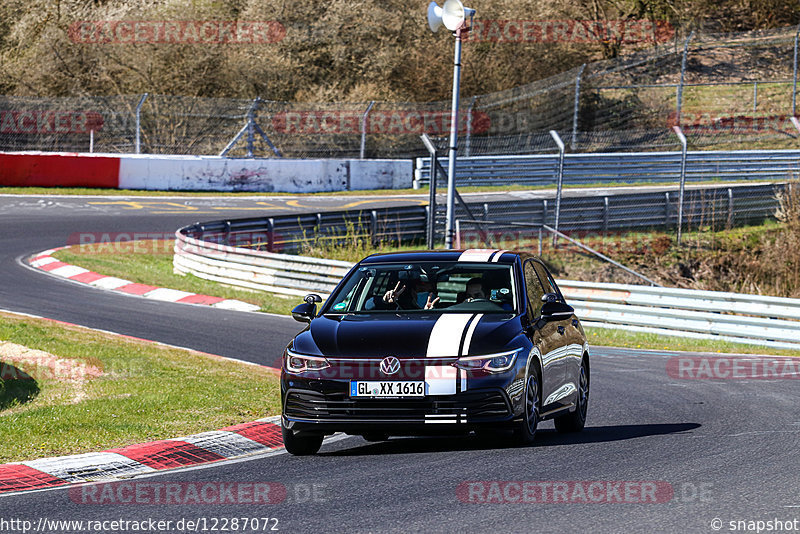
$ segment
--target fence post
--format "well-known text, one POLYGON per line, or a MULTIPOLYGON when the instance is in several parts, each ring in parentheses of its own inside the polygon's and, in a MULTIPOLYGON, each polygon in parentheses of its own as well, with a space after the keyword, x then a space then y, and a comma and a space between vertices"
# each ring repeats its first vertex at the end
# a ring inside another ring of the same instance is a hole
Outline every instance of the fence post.
POLYGON ((574 152, 576 150, 578 121, 581 80, 586 64, 584 63, 580 68, 576 78, 575 91, 573 114, 571 148, 574 152))
POLYGON ((609 197, 604 195, 603 225, 603 231, 604 237, 608 230, 609 218, 609 197))
MULTIPOLYGON (((559 224, 563 179, 563 172, 565 152, 565 145, 559 135, 555 130, 550 130, 549 132, 559 149, 559 153, 557 177, 556 208, 555 214, 554 229, 558 232, 559 228, 559 224)), ((553 242, 552 244, 555 249, 558 235, 554 233, 552 238, 553 242)))
POLYGON ((255 128, 255 112, 259 104, 260 98, 256 98, 248 111, 247 134, 247 157, 252 159, 254 152, 255 128))
POLYGON ((680 183, 679 202, 677 228, 677 243, 679 247, 681 245, 682 231, 683 213, 685 184, 685 175, 687 151, 687 141, 685 136, 682 132, 680 126, 677 125, 672 128, 680 140, 682 147, 682 151, 680 173, 680 183))
POLYGON ((429 200, 429 205, 430 209, 427 224, 427 246, 429 250, 433 250, 435 247, 435 232, 436 210, 436 196, 438 168, 438 156, 435 150, 431 154, 430 181, 429 200))
POLYGON ((471 146, 472 122, 473 116, 473 108, 478 97, 477 96, 473 96, 468 107, 466 122, 465 156, 468 157, 470 156, 471 146))
POLYGON ((800 36, 800 25, 798 25, 795 36, 794 41, 793 68, 793 76, 792 99, 792 116, 796 116, 796 97, 797 81, 798 59, 798 39, 800 36))
POLYGON ((136 108, 135 115, 135 123, 136 128, 135 137, 135 153, 140 155, 140 145, 141 123, 140 117, 141 113, 141 109, 145 101, 149 95, 148 93, 144 93, 141 97, 139 102, 136 108))
POLYGON ((753 112, 755 113, 757 109, 758 93, 758 82, 756 81, 754 82, 753 99, 753 112))
POLYGON ((360 130, 361 128, 360 155, 360 160, 365 158, 366 131, 366 124, 368 115, 375 103, 375 101, 370 101, 369 105, 363 114, 361 119, 360 130))
POLYGON ((689 44, 694 35, 694 31, 692 31, 685 42, 681 65, 680 80, 677 92, 676 121, 676 125, 680 126, 681 122, 681 113, 684 81, 689 44))
POLYGON ((728 216, 727 225, 728 229, 732 228, 735 220, 734 203, 734 199, 733 195, 732 188, 727 188, 728 198, 728 216))

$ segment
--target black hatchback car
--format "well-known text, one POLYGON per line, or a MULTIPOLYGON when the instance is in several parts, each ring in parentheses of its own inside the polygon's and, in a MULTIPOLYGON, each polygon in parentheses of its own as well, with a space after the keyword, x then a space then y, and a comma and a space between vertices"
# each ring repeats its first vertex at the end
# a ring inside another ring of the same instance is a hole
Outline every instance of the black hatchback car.
POLYGON ((451 434, 511 426, 518 442, 531 443, 540 420, 554 418, 557 431, 580 431, 585 425, 589 397, 590 369, 588 346, 581 324, 543 263, 532 255, 501 250, 472 249, 464 251, 426 251, 371 255, 352 267, 317 314, 318 295, 310 295, 291 312, 297 320, 310 323, 286 348, 282 363, 281 379, 283 440, 288 452, 298 455, 317 453, 325 435, 341 431, 375 441, 398 435, 451 434))

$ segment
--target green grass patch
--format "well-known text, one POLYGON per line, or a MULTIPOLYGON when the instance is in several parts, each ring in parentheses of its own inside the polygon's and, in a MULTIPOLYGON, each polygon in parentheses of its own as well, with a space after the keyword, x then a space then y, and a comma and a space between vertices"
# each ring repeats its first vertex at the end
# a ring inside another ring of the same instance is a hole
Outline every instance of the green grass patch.
POLYGON ((57 252, 52 255, 61 261, 88 269, 105 275, 118 277, 134 282, 223 298, 240 300, 260 306, 263 312, 286 314, 300 299, 227 286, 190 275, 183 276, 173 272, 173 240, 142 240, 124 243, 90 244, 75 246, 57 252))
POLYGON ((58 357, 61 363, 52 370, 38 364, 17 363, 19 369, 32 377, 33 384, 22 386, 29 392, 34 388, 39 392, 32 398, 0 405, 0 462, 17 461, 49 456, 87 452, 212 430, 280 413, 278 378, 267 369, 218 359, 190 351, 165 347, 80 328, 0 313, 0 339, 49 353, 58 357), (103 374, 94 378, 64 371, 85 364, 101 370, 103 374))
POLYGON ((721 340, 710 340, 671 336, 642 332, 635 332, 597 327, 586 327, 585 331, 590 345, 637 349, 700 352, 728 354, 745 354, 787 356, 800 357, 800 351, 737 343, 721 340))

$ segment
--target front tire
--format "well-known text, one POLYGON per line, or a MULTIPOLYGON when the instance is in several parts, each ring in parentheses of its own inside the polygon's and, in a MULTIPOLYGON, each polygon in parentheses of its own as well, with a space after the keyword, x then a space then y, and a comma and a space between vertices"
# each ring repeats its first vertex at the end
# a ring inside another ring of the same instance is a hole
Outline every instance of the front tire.
POLYGON ((578 389, 576 403, 576 409, 572 412, 555 418, 554 421, 556 430, 561 433, 566 433, 579 432, 584 428, 587 414, 589 397, 589 370, 585 357, 581 364, 578 389))
POLYGON ((282 425, 282 436, 284 445, 288 453, 297 456, 315 455, 321 447, 324 436, 320 434, 307 434, 296 432, 282 425))
POLYGON ((530 370, 527 378, 523 395, 524 405, 524 410, 522 419, 518 424, 515 430, 515 438, 518 443, 522 445, 526 445, 530 444, 534 441, 536 432, 540 418, 540 382, 538 374, 535 368, 530 370))

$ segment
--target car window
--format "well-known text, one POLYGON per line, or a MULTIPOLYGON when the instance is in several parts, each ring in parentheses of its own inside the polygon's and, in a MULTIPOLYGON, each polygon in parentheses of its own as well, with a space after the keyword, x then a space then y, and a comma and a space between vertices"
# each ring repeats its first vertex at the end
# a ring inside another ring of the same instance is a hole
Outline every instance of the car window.
POLYGON ((524 273, 530 312, 532 318, 538 318, 541 314, 541 309, 543 305, 542 297, 545 293, 544 288, 535 269, 535 262, 529 260, 524 263, 524 273))
POLYGON ((434 311, 461 313, 471 312, 494 313, 507 313, 516 311, 516 300, 512 266, 507 264, 451 261, 447 262, 421 262, 409 264, 367 264, 353 271, 330 298, 324 313, 363 313, 407 311, 423 311, 428 301, 435 302, 434 311), (397 298, 391 299, 387 294, 397 292, 397 298))
POLYGON ((539 262, 533 261, 534 270, 535 269, 545 293, 552 293, 558 295, 558 291, 549 273, 543 265, 539 262))

